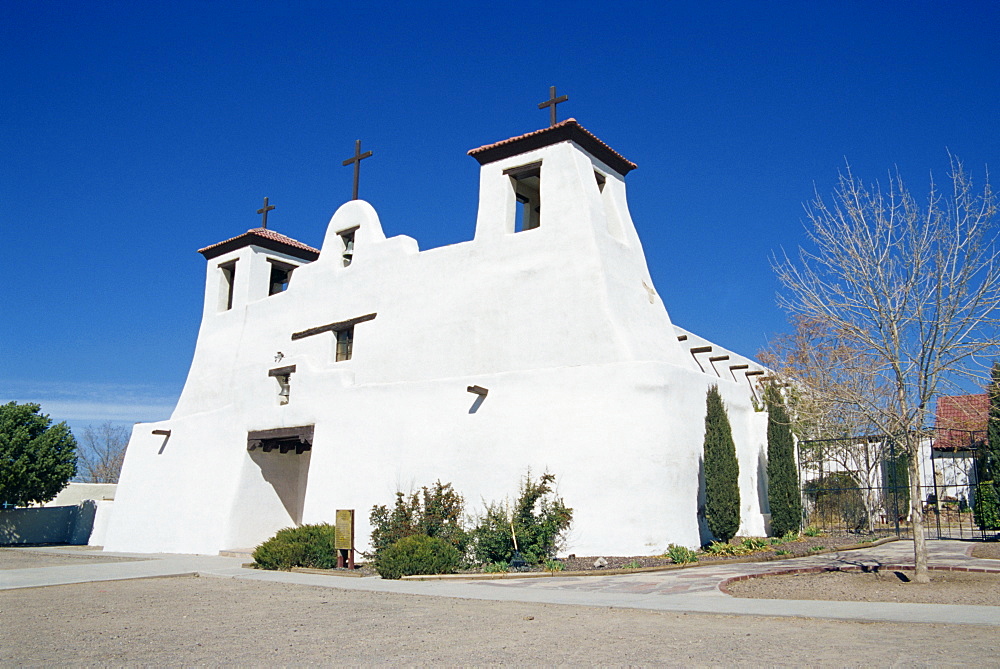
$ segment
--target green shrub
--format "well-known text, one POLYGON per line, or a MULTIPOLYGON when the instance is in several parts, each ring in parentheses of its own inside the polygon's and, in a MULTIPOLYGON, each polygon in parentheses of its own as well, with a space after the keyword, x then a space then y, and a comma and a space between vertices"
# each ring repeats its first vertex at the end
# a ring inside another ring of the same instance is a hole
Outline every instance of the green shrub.
POLYGON ((780 549, 775 551, 775 555, 782 556, 791 554, 791 551, 784 549, 780 549))
POLYGON ((697 562, 698 560, 696 552, 686 547, 673 544, 669 544, 668 548, 665 554, 668 557, 676 564, 680 564, 697 562))
POLYGON ((572 508, 567 507, 561 498, 554 495, 555 476, 546 472, 537 481, 533 480, 529 471, 521 483, 519 495, 511 511, 502 503, 495 502, 488 504, 484 515, 477 519, 476 525, 470 533, 472 552, 476 563, 511 562, 515 549, 511 531, 513 526, 519 552, 528 564, 538 564, 555 557, 562 544, 563 538, 572 521, 572 508))
POLYGON ((623 564, 623 568, 628 569, 636 569, 641 567, 641 563, 635 559, 624 565, 623 564))
MULTIPOLYGON (((909 458, 906 453, 901 453, 892 458, 888 458, 882 463, 883 483, 883 494, 885 514, 889 519, 908 517, 910 504, 909 477, 909 458)), ((852 478, 847 484, 834 483, 833 487, 841 487, 848 489, 857 486, 852 478)), ((848 506, 852 507, 858 503, 852 501, 848 506)), ((860 499, 860 492, 856 495, 860 499)))
POLYGON ((780 393, 775 386, 769 385, 765 391, 765 400, 768 410, 767 445, 768 458, 767 467, 767 488, 769 505, 771 516, 771 533, 779 536, 789 531, 796 531, 801 527, 802 515, 801 496, 790 420, 780 393))
POLYGON ((804 535, 810 537, 816 537, 821 534, 821 530, 813 525, 808 525, 803 532, 804 535))
POLYGON ((370 540, 373 552, 372 557, 376 562, 384 550, 406 536, 421 535, 439 538, 449 543, 464 555, 468 541, 468 534, 463 524, 464 514, 464 499, 452 487, 450 483, 443 483, 439 480, 429 487, 425 486, 408 496, 397 490, 395 504, 391 510, 382 504, 373 507, 369 517, 372 529, 370 540))
POLYGON ((825 549, 826 547, 821 545, 819 546, 813 546, 808 549, 809 552, 819 552, 825 549))
POLYGON ((294 567, 302 567, 328 569, 336 567, 337 559, 337 552, 334 548, 335 527, 325 523, 283 529, 277 532, 275 536, 258 546, 253 553, 254 564, 257 568, 271 570, 289 570, 294 567))
POLYGON ((740 544, 750 552, 760 551, 769 548, 770 544, 768 540, 763 538, 747 537, 740 544))
POLYGON ((507 573, 509 570, 509 564, 504 562, 494 562, 490 563, 484 564, 482 568, 484 573, 507 573))
MULTIPOLYGON (((812 509, 810 517, 811 524, 819 524, 829 526, 843 523, 848 530, 861 531, 868 526, 869 516, 863 494, 854 475, 849 472, 839 471, 825 474, 822 478, 808 482, 804 487, 804 493, 812 502, 812 509)), ((895 508, 905 517, 909 496, 904 488, 894 489, 886 488, 886 509, 895 508)), ((894 472, 903 477, 906 473, 905 457, 901 456, 891 465, 883 463, 887 473, 894 472)), ((889 511, 888 515, 891 519, 893 512, 889 511)))
POLYGON ((705 512, 708 528, 717 539, 727 543, 738 531, 740 520, 739 466, 728 415, 717 387, 713 386, 707 391, 704 448, 705 506, 705 512))
POLYGON ((745 555, 752 552, 743 546, 731 544, 727 542, 715 541, 705 548, 705 552, 712 555, 729 556, 738 556, 745 555))
POLYGON ((462 556, 454 546, 442 539, 417 534, 402 538, 392 546, 383 550, 375 563, 375 569, 383 579, 398 579, 405 575, 454 573, 461 562, 462 556))
POLYGON ((996 487, 993 481, 987 480, 980 483, 977 487, 974 508, 974 518, 977 525, 983 530, 993 530, 1000 529, 1000 500, 997 495, 996 487))
POLYGON ((561 561, 557 560, 547 560, 544 566, 545 570, 549 572, 557 572, 565 570, 565 565, 561 561))

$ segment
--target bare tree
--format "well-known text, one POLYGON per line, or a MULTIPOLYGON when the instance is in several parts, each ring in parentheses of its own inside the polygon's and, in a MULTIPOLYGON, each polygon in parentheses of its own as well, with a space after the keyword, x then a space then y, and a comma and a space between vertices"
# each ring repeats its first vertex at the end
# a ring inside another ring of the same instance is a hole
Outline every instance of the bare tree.
POLYGON ((83 481, 93 483, 117 483, 128 443, 130 434, 127 427, 107 421, 97 426, 89 425, 84 430, 78 457, 79 476, 83 481))
POLYGON ((888 191, 883 192, 877 183, 867 188, 848 168, 841 174, 829 206, 818 193, 806 209, 812 251, 800 248, 797 261, 784 256, 774 265, 785 292, 778 298, 784 308, 824 325, 870 366, 872 391, 845 392, 837 385, 820 390, 830 402, 853 406, 882 433, 893 436, 909 456, 909 486, 917 582, 929 582, 922 510, 919 446, 934 401, 946 384, 968 382, 968 376, 982 377, 987 367, 982 360, 994 354, 997 346, 997 308, 1000 304, 1000 269, 994 225, 997 203, 988 183, 978 192, 959 161, 951 156, 948 190, 939 192, 932 179, 927 203, 918 206, 898 175, 890 176, 888 191))
POLYGON ((873 382, 872 363, 864 353, 853 349, 823 322, 796 315, 792 319, 793 331, 773 339, 767 348, 758 352, 758 359, 773 370, 774 376, 783 383, 792 431, 798 437, 800 465, 820 479, 834 471, 849 472, 859 486, 864 502, 866 527, 871 531, 883 505, 880 481, 885 446, 884 439, 870 439, 878 432, 857 405, 839 400, 885 391, 873 382))
POLYGON ((872 427, 864 412, 855 405, 843 402, 842 398, 874 393, 877 389, 872 380, 873 363, 864 353, 851 347, 844 337, 827 323, 811 317, 795 315, 791 318, 793 327, 791 332, 774 338, 767 348, 758 353, 759 360, 773 370, 777 378, 786 382, 784 394, 794 410, 792 428, 799 440, 811 440, 837 438, 867 433, 872 427))

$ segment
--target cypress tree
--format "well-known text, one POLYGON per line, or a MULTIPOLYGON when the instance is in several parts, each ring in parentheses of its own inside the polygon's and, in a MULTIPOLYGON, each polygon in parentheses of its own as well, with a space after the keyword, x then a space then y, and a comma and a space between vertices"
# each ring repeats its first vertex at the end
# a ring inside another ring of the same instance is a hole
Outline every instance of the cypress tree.
POLYGON ((771 515, 771 536, 781 536, 790 531, 799 532, 802 510, 799 484, 794 452, 794 444, 788 414, 779 391, 772 385, 765 390, 765 401, 768 412, 767 445, 768 461, 767 467, 768 483, 768 497, 771 515))
POLYGON ((705 510, 709 530, 721 541, 729 541, 738 531, 740 519, 739 467, 729 419, 718 388, 713 386, 707 392, 707 409, 705 422, 704 461, 706 503, 705 510))
POLYGON ((987 442, 985 451, 981 457, 981 480, 990 479, 997 483, 1000 478, 1000 363, 994 363, 991 370, 991 382, 988 387, 989 407, 989 412, 987 430, 987 442))
POLYGON ((986 443, 978 460, 978 484, 975 491, 974 510, 974 520, 982 530, 1000 529, 1000 363, 994 363, 991 370, 991 381, 987 389, 989 400, 989 410, 986 443))

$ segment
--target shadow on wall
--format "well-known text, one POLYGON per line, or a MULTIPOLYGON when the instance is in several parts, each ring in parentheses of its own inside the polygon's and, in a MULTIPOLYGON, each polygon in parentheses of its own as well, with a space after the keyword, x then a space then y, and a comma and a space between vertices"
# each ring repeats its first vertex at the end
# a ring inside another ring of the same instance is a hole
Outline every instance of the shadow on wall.
POLYGON ((757 474, 757 489, 759 508, 761 514, 766 515, 770 514, 768 489, 767 454, 762 450, 758 453, 757 474))
POLYGON ((0 545, 49 544, 64 544, 87 545, 92 534, 97 516, 97 502, 93 500, 86 500, 75 506, 65 506, 19 509, 0 510, 0 545))
POLYGON ((703 547, 712 542, 715 538, 708 526, 706 512, 706 485, 704 467, 704 456, 699 454, 698 461, 698 482, 697 517, 700 542, 703 547))
POLYGON ((292 452, 283 454, 276 450, 267 453, 259 450, 249 452, 252 461, 259 467, 263 479, 271 485, 293 524, 300 525, 302 519, 311 453, 307 452, 297 455, 292 452))

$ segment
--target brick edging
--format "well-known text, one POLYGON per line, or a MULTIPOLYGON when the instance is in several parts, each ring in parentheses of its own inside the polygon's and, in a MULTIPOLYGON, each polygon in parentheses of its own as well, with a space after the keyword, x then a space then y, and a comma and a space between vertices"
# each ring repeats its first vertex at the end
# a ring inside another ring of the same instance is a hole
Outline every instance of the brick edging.
MULTIPOLYGON (((754 574, 744 574, 728 578, 719 583, 718 588, 723 593, 732 596, 728 588, 729 584, 754 578, 789 575, 834 572, 870 572, 904 570, 914 570, 914 566, 910 564, 903 564, 894 563, 890 564, 829 566, 820 566, 791 568, 754 574)), ((929 565, 928 570, 933 571, 1000 574, 1000 568, 984 567, 944 566, 929 565)))
POLYGON ((830 553, 858 550, 873 547, 900 540, 896 537, 885 537, 872 542, 848 545, 798 555, 784 556, 773 555, 769 556, 756 556, 750 555, 736 558, 679 564, 675 563, 651 567, 599 569, 578 571, 484 573, 483 572, 431 575, 417 575, 403 576, 401 580, 494 580, 528 578, 604 576, 659 572, 734 564, 763 563, 813 557, 830 553))

